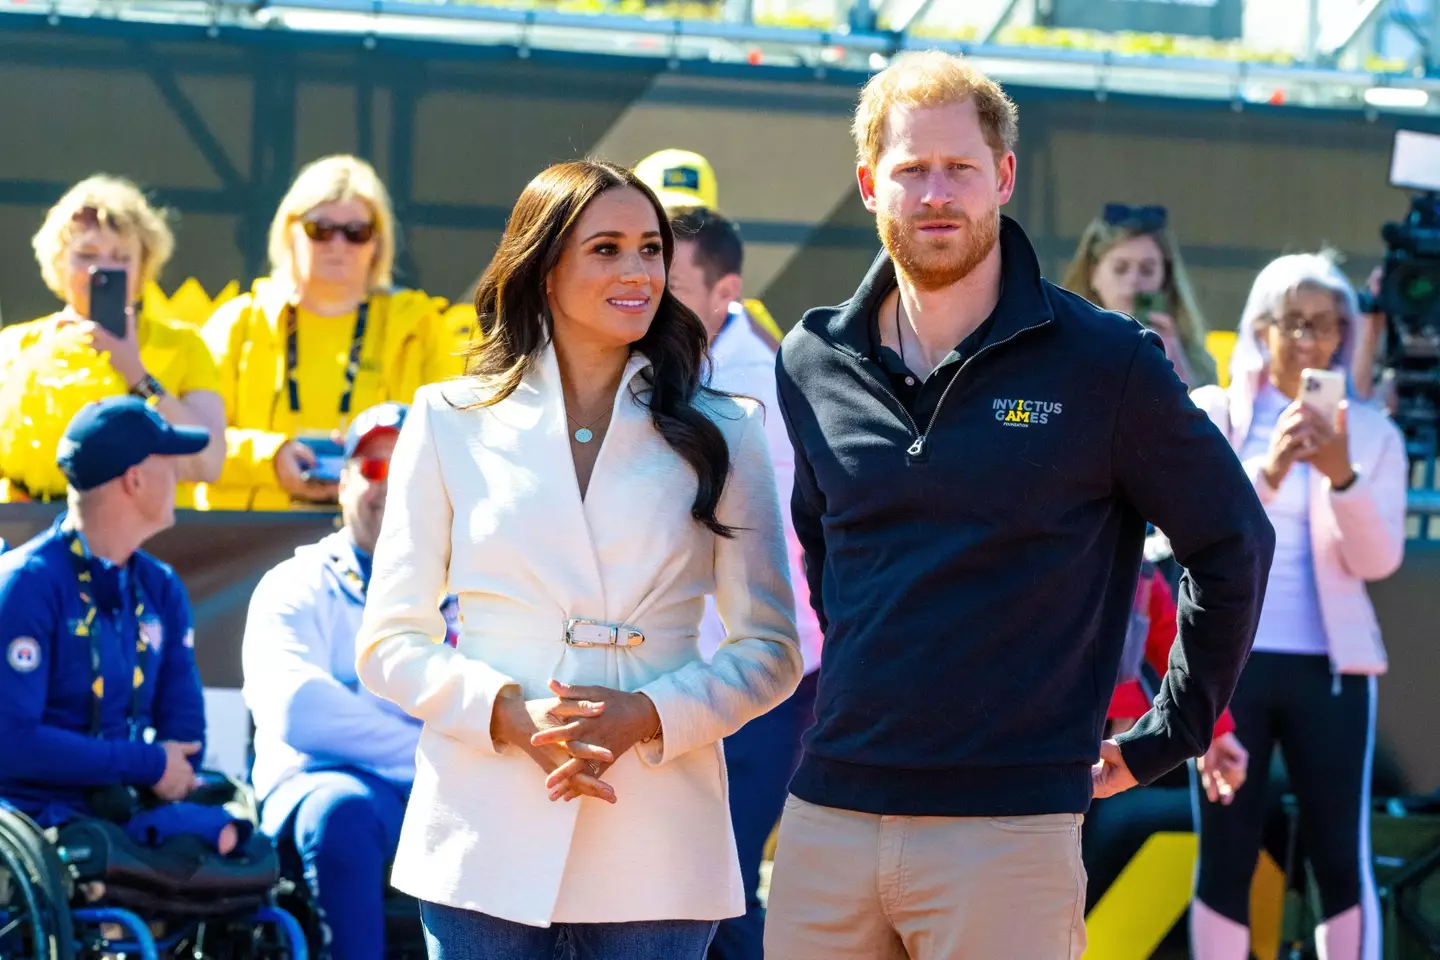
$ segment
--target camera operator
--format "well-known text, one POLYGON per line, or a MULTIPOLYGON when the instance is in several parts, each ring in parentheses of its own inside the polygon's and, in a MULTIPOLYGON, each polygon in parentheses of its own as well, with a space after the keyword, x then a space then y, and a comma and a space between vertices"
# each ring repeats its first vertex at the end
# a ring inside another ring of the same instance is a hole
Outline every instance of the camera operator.
POLYGON ((1191 388, 1216 383, 1215 365, 1204 345, 1205 324, 1185 270, 1178 244, 1167 227, 1168 215, 1165 207, 1107 203, 1100 216, 1089 222, 1060 284, 1105 309, 1125 313, 1154 330, 1163 341, 1167 355, 1181 379, 1191 388))
POLYGON ((119 822, 134 842, 154 846, 175 835, 198 835, 224 855, 248 838, 251 828, 217 807, 182 802, 195 788, 205 732, 203 689, 194 659, 191 614, 186 591, 173 570, 139 549, 146 540, 173 524, 176 480, 181 462, 205 449, 211 438, 204 428, 171 426, 139 397, 112 397, 86 406, 74 417, 59 442, 58 464, 69 481, 69 508, 49 530, 0 557, 0 646, 6 652, 0 675, 0 797, 48 828, 84 816, 119 822), (153 728, 153 743, 143 735, 153 728))
MULTIPOLYGON (((1386 578, 1399 567, 1404 550, 1407 470, 1402 434, 1377 406, 1354 399, 1342 402, 1332 421, 1301 400, 1302 370, 1351 372, 1356 342, 1363 330, 1355 292, 1329 256, 1302 254, 1280 257, 1259 273, 1244 308, 1227 390, 1209 386, 1193 393, 1194 401, 1225 434, 1244 465, 1275 529, 1277 543, 1254 647, 1230 703, 1238 737, 1250 753, 1252 770, 1268 771, 1273 747, 1279 743, 1299 806, 1302 837, 1319 890, 1324 920, 1316 931, 1321 956, 1334 960, 1379 958, 1379 915, 1368 849, 1370 783, 1375 732, 1376 676, 1386 670, 1386 657, 1365 582, 1386 578)), ((1248 955, 1248 893, 1261 841, 1267 781, 1260 775, 1241 785, 1228 805, 1197 798, 1200 851, 1196 898, 1191 913, 1192 955, 1198 960, 1244 960, 1248 955)), ((1199 763, 1202 781, 1214 774, 1199 763)))

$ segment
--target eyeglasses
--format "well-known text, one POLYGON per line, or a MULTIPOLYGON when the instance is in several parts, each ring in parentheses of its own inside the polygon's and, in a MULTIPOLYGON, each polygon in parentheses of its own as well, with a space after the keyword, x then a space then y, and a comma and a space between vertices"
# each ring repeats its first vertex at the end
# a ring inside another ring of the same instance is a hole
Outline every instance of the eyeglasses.
POLYGON ((324 243, 329 241, 338 233, 342 233, 348 242, 355 245, 362 245, 371 241, 375 235, 376 228, 374 222, 354 221, 346 223, 338 223, 324 219, 302 221, 303 231, 311 240, 324 243))
POLYGON ((1332 317, 1307 318, 1299 315, 1285 315, 1272 322, 1282 335, 1288 338, 1298 340, 1306 337, 1318 341, 1327 341, 1338 338, 1343 332, 1345 328, 1344 322, 1338 318, 1332 317))
POLYGON ((361 458, 355 461, 357 470, 361 477, 370 482, 375 483, 387 480, 390 467, 390 461, 386 459, 370 458, 361 458))
POLYGON ((1102 218, 1107 225, 1119 227, 1133 227, 1145 232, 1155 232, 1165 229, 1169 217, 1166 207, 1157 205, 1133 206, 1121 203, 1108 203, 1103 207, 1102 218))

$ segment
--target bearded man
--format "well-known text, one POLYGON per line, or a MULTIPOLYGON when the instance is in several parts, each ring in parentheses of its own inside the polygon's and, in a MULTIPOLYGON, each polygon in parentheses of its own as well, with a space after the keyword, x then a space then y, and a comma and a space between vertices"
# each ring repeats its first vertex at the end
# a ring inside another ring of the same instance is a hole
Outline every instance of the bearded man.
POLYGON ((1190 401, 1156 334, 1046 282, 1020 225, 998 213, 1015 188, 1017 109, 997 84, 958 57, 927 51, 898 58, 868 83, 855 116, 859 188, 885 247, 850 301, 811 311, 785 338, 778 361, 778 398, 795 450, 794 523, 825 644, 815 716, 784 812, 769 902, 765 953, 790 960, 923 960, 962 957, 1079 958, 1085 948, 1080 826, 1091 800, 1146 782, 1206 751, 1253 641, 1275 537, 1252 486, 1223 436, 1190 401), (1179 633, 1160 692, 1144 719, 1117 740, 1101 742, 1135 592, 1147 519, 1167 533, 1186 572, 1179 593, 1179 633))

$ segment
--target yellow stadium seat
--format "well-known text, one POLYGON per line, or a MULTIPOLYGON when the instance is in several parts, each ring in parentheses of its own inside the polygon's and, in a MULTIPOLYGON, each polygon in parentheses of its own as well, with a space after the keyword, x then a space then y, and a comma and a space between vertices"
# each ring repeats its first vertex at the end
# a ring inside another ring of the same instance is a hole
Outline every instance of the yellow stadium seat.
POLYGON ((147 314, 164 316, 197 326, 202 326, 219 306, 239 294, 239 283, 232 280, 221 289, 214 298, 210 297, 197 279, 188 277, 169 297, 154 281, 148 282, 142 294, 143 309, 147 314))
POLYGON ((1230 360, 1238 335, 1233 331, 1211 331, 1206 334, 1205 347, 1214 359, 1216 364, 1218 383, 1223 387, 1229 387, 1229 370, 1230 360))

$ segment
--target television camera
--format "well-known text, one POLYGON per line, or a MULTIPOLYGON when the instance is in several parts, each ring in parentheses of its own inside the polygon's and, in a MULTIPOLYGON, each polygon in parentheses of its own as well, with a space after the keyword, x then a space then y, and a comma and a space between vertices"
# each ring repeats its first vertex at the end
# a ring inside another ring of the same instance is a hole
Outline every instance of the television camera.
POLYGON ((1411 461, 1425 461, 1434 469, 1440 425, 1440 135, 1401 130, 1395 136, 1390 176, 1391 185, 1412 191, 1410 208, 1404 221, 1386 223, 1381 232, 1386 250, 1377 296, 1362 296, 1362 309, 1386 316, 1385 332, 1376 360, 1395 389, 1394 419, 1404 432, 1411 461))

